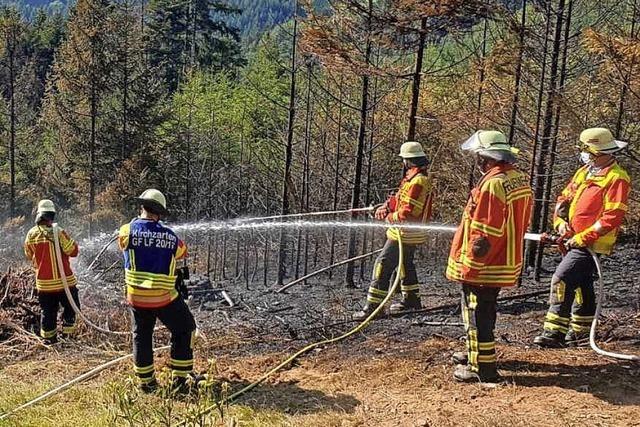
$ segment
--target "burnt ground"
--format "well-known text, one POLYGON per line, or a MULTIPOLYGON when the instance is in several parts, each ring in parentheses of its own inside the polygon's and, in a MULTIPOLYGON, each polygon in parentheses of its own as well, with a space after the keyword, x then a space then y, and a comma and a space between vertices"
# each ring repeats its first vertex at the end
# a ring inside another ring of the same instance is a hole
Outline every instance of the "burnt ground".
MULTIPOLYGON (((443 279, 444 251, 437 246, 422 250, 418 262, 424 306, 441 308, 425 313, 376 320, 363 331, 342 342, 309 353, 291 367, 242 399, 242 403, 254 408, 280 411, 287 414, 287 425, 543 425, 563 423, 567 425, 640 425, 640 366, 603 358, 586 349, 541 350, 531 347, 531 339, 540 331, 546 305, 549 276, 558 258, 550 252, 545 261, 546 273, 539 284, 526 276, 520 287, 502 291, 501 298, 537 292, 545 294, 500 302, 496 335, 500 368, 507 384, 494 388, 456 384, 451 381, 450 353, 463 348, 463 329, 458 326, 430 326, 426 322, 459 322, 459 286, 443 279)), ((221 376, 234 387, 253 380, 295 350, 320 339, 337 336, 355 327, 349 316, 364 303, 367 279, 354 289, 341 284, 342 270, 338 270, 331 280, 325 273, 278 295, 271 283, 253 282, 247 286, 244 280, 217 280, 212 284, 197 274, 191 282, 193 296, 190 302, 200 328, 208 337, 205 346, 199 350, 197 365, 203 370, 207 359, 216 358, 221 376), (217 292, 209 288, 224 289, 236 305, 230 308, 217 292)), ((606 302, 597 340, 606 348, 640 354, 640 250, 627 246, 604 260, 606 302)), ((47 358, 48 351, 30 337, 19 339, 15 325, 35 332, 38 326, 32 315, 27 319, 19 318, 20 299, 11 296, 15 288, 28 295, 24 288, 14 287, 0 306, 2 368, 21 361, 47 358)), ((83 282, 94 281, 80 290, 86 313, 102 325, 125 330, 128 317, 122 301, 122 289, 117 279, 118 269, 112 269, 102 279, 85 273, 83 282)), ((128 340, 107 338, 81 327, 79 340, 88 348, 115 350, 129 348, 128 340)), ((158 342, 166 342, 166 333, 158 333, 158 342)), ((363 277, 368 276, 371 262, 364 266, 363 277)), ((23 284, 26 272, 17 275, 23 284)), ((104 266, 112 265, 111 260, 104 260, 104 266)), ((33 299, 25 313, 33 309, 33 299)), ((0 298, 6 289, 0 286, 0 298)))

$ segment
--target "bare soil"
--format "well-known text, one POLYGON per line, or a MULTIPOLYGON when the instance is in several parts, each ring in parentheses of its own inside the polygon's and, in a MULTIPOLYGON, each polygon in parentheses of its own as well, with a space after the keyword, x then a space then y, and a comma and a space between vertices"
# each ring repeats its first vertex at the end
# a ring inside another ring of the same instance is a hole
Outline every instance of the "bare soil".
MULTIPOLYGON (((496 333, 500 370, 506 382, 495 387, 458 384, 451 379, 453 366, 448 362, 453 351, 464 349, 463 330, 458 326, 429 326, 427 321, 459 322, 458 285, 447 282, 442 275, 442 253, 425 253, 419 263, 421 267, 423 302, 427 307, 442 307, 424 314, 378 319, 361 333, 341 343, 312 352, 241 399, 238 404, 283 415, 278 422, 263 425, 411 426, 557 425, 624 426, 640 425, 640 365, 599 357, 588 348, 549 350, 533 348, 530 341, 540 331, 548 297, 541 295, 501 302, 496 333)), ((233 389, 254 380, 293 351, 310 342, 342 333, 355 326, 349 315, 363 303, 367 284, 365 279, 359 288, 347 288, 334 277, 321 276, 280 295, 262 284, 206 283, 203 278, 192 280, 192 290, 224 287, 236 304, 233 308, 206 291, 190 301, 200 327, 207 336, 207 345, 197 353, 197 367, 204 370, 210 358, 216 360, 221 378, 227 380, 233 389)), ((637 278, 640 251, 628 246, 605 260, 606 305, 597 340, 606 348, 640 354, 640 282, 637 278)), ((29 340, 18 340, 6 322, 36 331, 37 323, 32 314, 33 300, 25 306, 26 323, 16 310, 26 303, 8 297, 0 307, 0 347, 5 375, 21 364, 46 361, 52 352, 70 362, 83 359, 82 352, 128 349, 128 340, 112 340, 82 329, 79 339, 84 351, 64 344, 54 350, 40 346, 29 340), (15 352, 14 344, 30 351, 15 352)), ((80 292, 88 315, 115 329, 126 328, 126 311, 120 301, 95 291, 96 287, 87 286, 80 292), (108 314, 99 308, 108 302, 113 307, 108 314)), ((503 291, 502 297, 546 291, 549 277, 548 273, 539 284, 526 277, 520 287, 503 291)), ((551 272, 557 260, 553 255, 546 260, 545 268, 551 272)), ((158 341, 166 341, 166 334, 158 334, 158 341)), ((126 374, 124 367, 114 374, 126 374)), ((0 299, 5 290, 0 285, 0 299)), ((254 425, 262 425, 257 417, 254 425)))

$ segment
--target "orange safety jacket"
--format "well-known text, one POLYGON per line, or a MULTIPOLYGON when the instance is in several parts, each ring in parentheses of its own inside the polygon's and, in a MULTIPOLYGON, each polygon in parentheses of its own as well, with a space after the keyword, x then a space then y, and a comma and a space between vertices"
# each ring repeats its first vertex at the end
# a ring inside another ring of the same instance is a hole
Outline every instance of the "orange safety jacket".
POLYGON ((495 287, 513 286, 520 275, 523 259, 524 235, 529 225, 532 205, 532 191, 529 185, 527 176, 511 165, 502 163, 489 170, 478 184, 472 191, 462 217, 462 221, 455 234, 450 252, 446 274, 448 279, 464 283, 495 287), (484 246, 486 251, 473 250, 476 245, 484 246))
MULTIPOLYGON (((408 170, 400 183, 398 192, 386 201, 386 206, 389 212, 385 220, 391 224, 419 224, 429 222, 432 213, 433 191, 431 180, 427 177, 425 168, 414 167, 408 170)), ((397 241, 399 232, 404 244, 419 244, 424 243, 427 239, 427 230, 405 229, 389 228, 386 234, 388 239, 397 241)))
MULTIPOLYGON (((24 251, 26 256, 33 264, 36 270, 36 287, 39 292, 58 292, 65 289, 64 288, 56 259, 53 232, 52 227, 37 225, 30 229, 25 239, 24 246, 24 251)), ((70 266, 69 258, 78 256, 79 251, 78 244, 63 230, 59 228, 59 243, 61 248, 62 262, 65 275, 69 286, 72 287, 77 284, 77 280, 70 266)))
POLYGON ((554 227, 557 231, 562 224, 568 224, 575 234, 574 239, 580 244, 591 248, 597 253, 609 255, 613 250, 619 229, 623 221, 628 208, 627 202, 630 189, 630 179, 628 173, 615 161, 615 163, 595 174, 589 174, 589 166, 584 166, 579 169, 558 198, 554 214, 554 227), (562 211, 567 212, 568 207, 568 214, 562 215, 562 211))

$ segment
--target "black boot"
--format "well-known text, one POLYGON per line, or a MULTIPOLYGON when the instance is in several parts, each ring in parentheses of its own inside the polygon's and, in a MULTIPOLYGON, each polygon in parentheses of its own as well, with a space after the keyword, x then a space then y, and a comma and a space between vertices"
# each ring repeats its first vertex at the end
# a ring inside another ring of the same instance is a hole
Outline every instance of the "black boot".
POLYGON ((158 384, 155 378, 150 381, 142 382, 139 385, 139 390, 143 392, 148 394, 156 392, 158 388, 158 384))
POLYGON ((378 305, 376 304, 366 303, 366 304, 362 310, 356 312, 352 314, 352 319, 356 321, 362 321, 366 319, 368 317, 377 309, 378 305))
POLYGON ((565 340, 564 336, 556 332, 548 331, 544 330, 542 334, 534 338, 533 343, 541 347, 546 348, 561 348, 565 346, 565 340))
POLYGON ((172 384, 172 392, 178 395, 188 395, 197 390, 200 384, 204 384, 207 380, 206 375, 197 375, 191 372, 188 377, 174 377, 172 384))
POLYGON ((390 306, 390 314, 398 314, 407 311, 419 310, 423 308, 419 297, 417 293, 412 293, 405 295, 404 294, 401 302, 395 303, 390 306))
POLYGON ((480 364, 478 372, 475 372, 470 365, 458 365, 455 370, 453 375, 455 380, 459 382, 470 383, 482 382, 483 383, 495 383, 500 382, 501 378, 497 371, 495 364, 480 364))
POLYGON ((570 347, 574 347, 587 346, 589 343, 589 333, 584 332, 580 333, 573 330, 569 330, 565 336, 564 340, 566 345, 570 347))
POLYGON ((453 364, 458 365, 467 365, 468 363, 468 352, 466 351, 461 351, 459 352, 454 352, 451 358, 453 364))

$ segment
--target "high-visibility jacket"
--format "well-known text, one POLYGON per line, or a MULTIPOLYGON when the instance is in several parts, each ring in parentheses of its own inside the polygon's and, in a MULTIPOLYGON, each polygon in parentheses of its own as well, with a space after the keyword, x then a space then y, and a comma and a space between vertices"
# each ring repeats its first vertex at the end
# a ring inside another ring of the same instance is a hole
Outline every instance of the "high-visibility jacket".
POLYGON ((604 254, 610 254, 615 244, 619 228, 623 221, 628 208, 627 202, 630 189, 630 179, 628 173, 615 161, 612 165, 595 174, 589 174, 589 166, 584 166, 579 169, 558 198, 554 215, 554 226, 557 230, 562 224, 567 224, 567 218, 571 229, 575 233, 575 240, 579 243, 591 248, 597 253, 604 254), (564 211, 565 215, 560 214, 564 211))
POLYGON ((455 234, 450 252, 446 274, 448 279, 464 283, 495 287, 510 286, 515 284, 521 271, 523 258, 524 235, 530 222, 532 199, 532 192, 526 175, 508 164, 499 164, 487 172, 477 186, 473 189, 463 214, 461 223, 455 234), (488 250, 474 252, 474 245, 488 246, 488 250))
MULTIPOLYGON (((55 253, 54 239, 52 227, 41 225, 36 225, 28 231, 24 244, 24 251, 26 256, 33 264, 36 270, 36 287, 39 292, 58 292, 65 289, 64 288, 55 253)), ((69 236, 67 232, 59 228, 59 232, 58 237, 61 250, 63 269, 69 286, 72 287, 77 284, 77 280, 70 266, 69 258, 78 256, 79 251, 78 244, 69 236)))
POLYGON ((127 300, 130 305, 139 308, 158 308, 166 306, 178 297, 178 292, 175 286, 176 278, 176 261, 187 256, 187 248, 183 241, 179 239, 174 232, 157 221, 142 218, 138 218, 120 228, 118 242, 124 256, 125 272, 125 281, 127 289, 127 300))
MULTIPOLYGON (((427 176, 424 168, 413 167, 407 171, 404 178, 400 181, 399 189, 396 194, 387 200, 386 205, 389 212, 385 220, 391 224, 419 224, 428 222, 431 217, 432 211, 433 193, 432 182, 427 176)), ((388 239, 397 241, 399 232, 404 244, 419 244, 424 243, 427 239, 427 230, 405 229, 389 228, 386 234, 388 239)))

